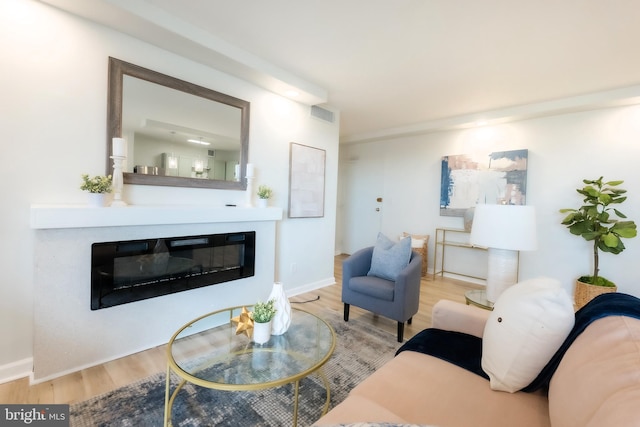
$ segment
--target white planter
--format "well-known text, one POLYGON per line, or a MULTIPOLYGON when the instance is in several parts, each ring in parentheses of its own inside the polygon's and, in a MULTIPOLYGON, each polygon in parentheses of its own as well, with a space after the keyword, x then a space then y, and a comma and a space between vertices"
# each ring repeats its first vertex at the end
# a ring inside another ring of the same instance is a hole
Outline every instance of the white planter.
POLYGON ((108 206, 108 197, 109 195, 105 193, 88 193, 88 202, 89 206, 94 207, 104 207, 108 206))
POLYGON ((269 199, 258 198, 257 202, 257 206, 261 208, 265 208, 268 207, 268 201, 269 199))
POLYGON ((272 335, 281 335, 287 331, 291 323, 291 305, 285 293, 281 282, 275 282, 272 289, 271 293, 267 299, 267 301, 274 299, 274 307, 276 310, 275 316, 272 320, 272 335))
POLYGON ((259 344, 263 344, 269 341, 271 335, 272 327, 272 321, 263 323, 254 322, 253 333, 253 339, 254 343, 259 344))

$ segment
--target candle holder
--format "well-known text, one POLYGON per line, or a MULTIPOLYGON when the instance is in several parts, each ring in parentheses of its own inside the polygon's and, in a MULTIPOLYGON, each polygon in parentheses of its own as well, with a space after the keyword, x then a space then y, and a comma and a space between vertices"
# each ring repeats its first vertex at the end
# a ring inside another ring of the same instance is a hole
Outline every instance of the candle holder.
POLYGON ((246 196, 246 207, 253 207, 252 199, 253 193, 253 176, 246 176, 247 183, 246 196))
POLYGON ((123 163, 126 158, 125 156, 110 156, 114 163, 113 166, 113 189, 114 195, 113 200, 111 204, 112 207, 120 207, 127 206, 127 203, 122 200, 123 182, 123 172, 122 167, 123 163))

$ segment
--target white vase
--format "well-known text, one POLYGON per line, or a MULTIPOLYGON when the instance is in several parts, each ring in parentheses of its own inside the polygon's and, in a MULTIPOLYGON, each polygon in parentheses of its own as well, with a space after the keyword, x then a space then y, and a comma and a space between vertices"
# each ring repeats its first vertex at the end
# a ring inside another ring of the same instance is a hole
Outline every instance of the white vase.
POLYGON ((263 344, 269 341, 271 335, 272 327, 272 321, 262 323, 254 322, 253 329, 253 341, 257 344, 263 344))
POLYGON ((102 193, 88 193, 88 202, 91 207, 106 207, 108 203, 108 194, 102 193))
POLYGON ((272 335, 281 335, 287 331, 291 323, 291 305, 285 293, 281 282, 275 282, 272 289, 271 293, 266 301, 274 299, 274 307, 276 310, 275 316, 272 320, 272 335))
POLYGON ((258 207, 263 208, 269 207, 268 206, 268 201, 269 199, 258 198, 258 207))

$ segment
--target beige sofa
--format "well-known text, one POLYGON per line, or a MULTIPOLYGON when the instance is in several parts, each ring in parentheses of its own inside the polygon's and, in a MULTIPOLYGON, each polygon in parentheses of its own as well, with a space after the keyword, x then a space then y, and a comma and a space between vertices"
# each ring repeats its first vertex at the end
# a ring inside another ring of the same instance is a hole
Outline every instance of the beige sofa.
MULTIPOLYGON (((317 422, 317 426, 358 423, 389 423, 431 425, 445 427, 472 426, 511 427, 542 426, 565 427, 610 426, 623 427, 640 426, 640 320, 630 317, 610 316, 595 321, 583 331, 568 349, 551 380, 548 392, 540 391, 534 393, 493 391, 486 379, 438 358, 412 351, 402 352, 351 391, 350 395, 317 422)), ((490 312, 475 307, 444 300, 434 305, 432 327, 468 333, 481 337, 490 312)))

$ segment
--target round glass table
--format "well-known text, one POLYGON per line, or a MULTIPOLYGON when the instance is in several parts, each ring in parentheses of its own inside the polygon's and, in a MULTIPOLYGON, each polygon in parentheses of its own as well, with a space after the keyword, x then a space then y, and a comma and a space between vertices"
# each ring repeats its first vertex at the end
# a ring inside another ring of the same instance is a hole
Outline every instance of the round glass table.
POLYGON ((171 412, 177 394, 188 382, 203 387, 225 391, 250 391, 275 387, 290 383, 294 383, 293 416, 293 426, 297 425, 299 381, 317 371, 326 388, 326 401, 322 411, 323 416, 327 411, 330 401, 329 384, 321 369, 331 356, 336 346, 335 332, 327 322, 311 313, 298 309, 292 309, 292 320, 289 328, 283 335, 271 336, 266 344, 256 344, 244 333, 236 334, 237 324, 231 320, 242 314, 243 305, 217 311, 204 315, 186 324, 173 335, 167 346, 167 368, 164 425, 171 426, 171 412), (181 378, 179 384, 171 391, 171 372, 181 378))
POLYGON ((487 296, 485 290, 470 290, 465 293, 465 299, 467 305, 472 305, 488 310, 493 310, 494 303, 488 301, 487 296))

